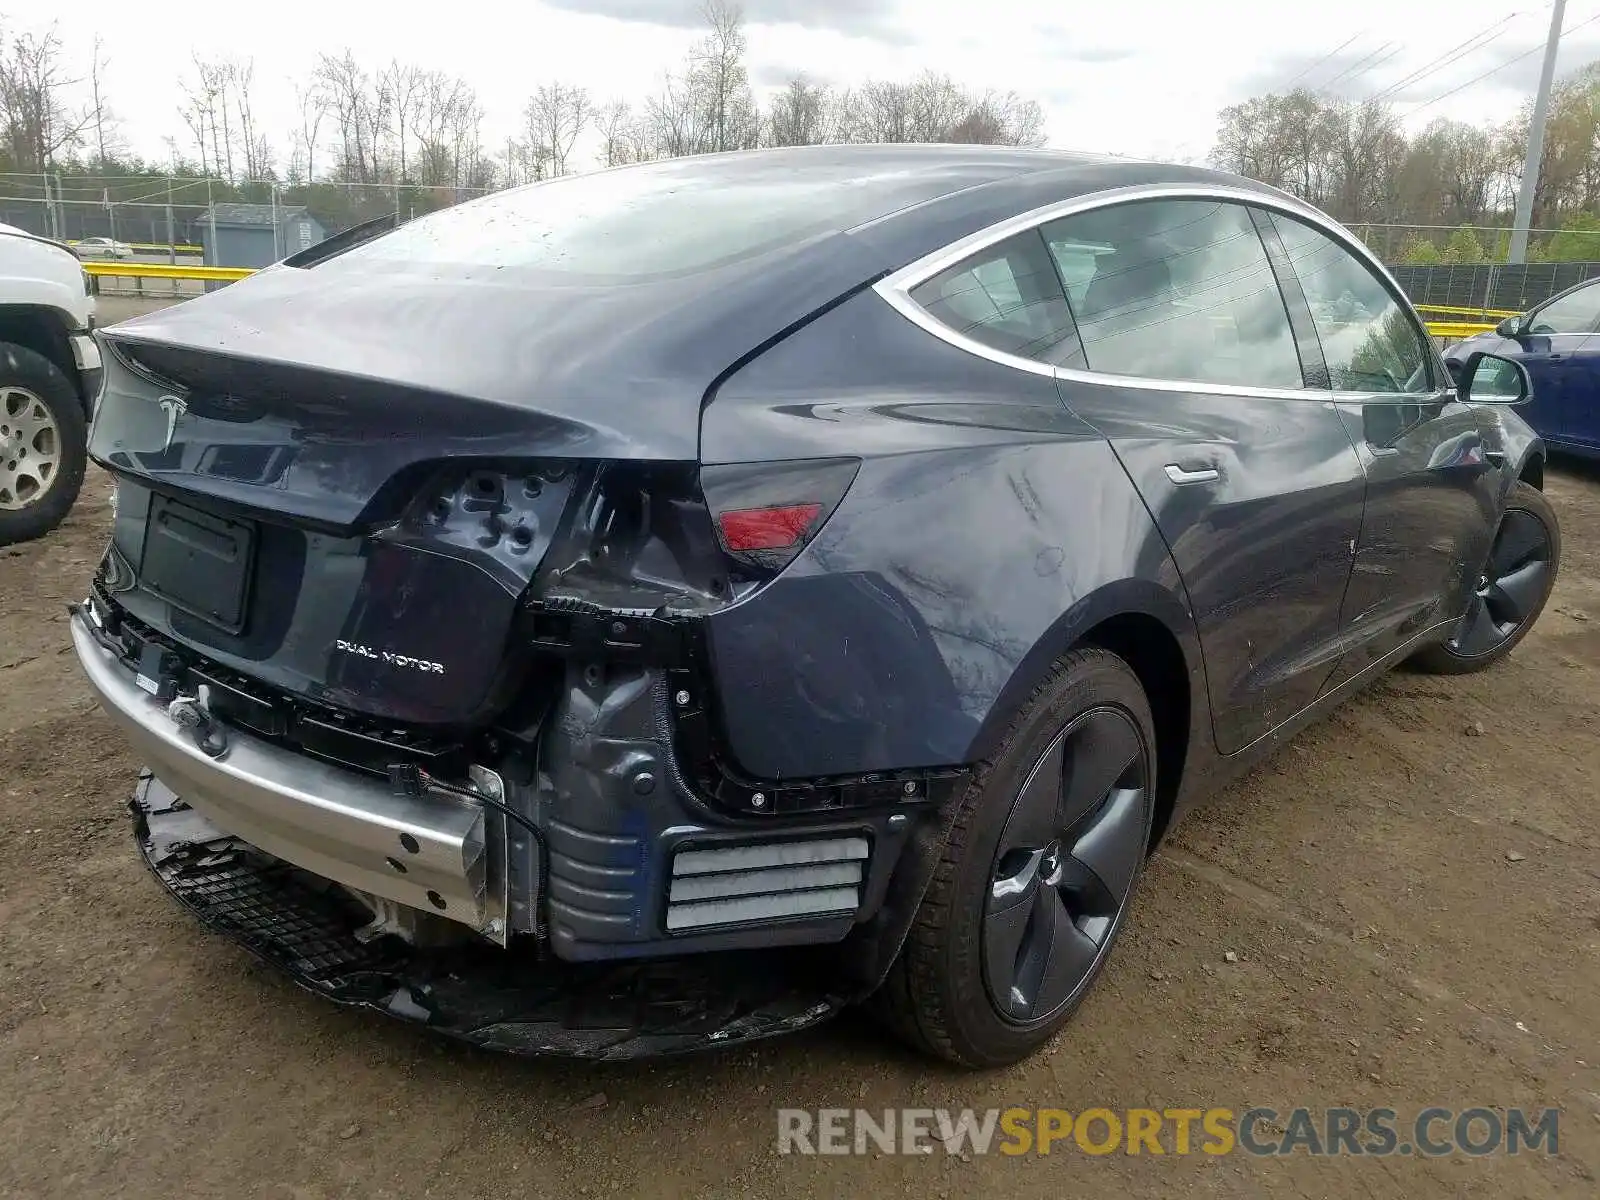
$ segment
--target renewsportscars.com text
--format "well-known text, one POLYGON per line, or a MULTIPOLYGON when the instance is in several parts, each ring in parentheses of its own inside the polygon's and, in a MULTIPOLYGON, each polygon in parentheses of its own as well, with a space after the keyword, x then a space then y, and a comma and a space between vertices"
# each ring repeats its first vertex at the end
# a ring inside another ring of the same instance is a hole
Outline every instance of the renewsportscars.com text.
POLYGON ((1003 1109, 778 1109, 778 1154, 973 1154, 1025 1155, 1059 1153, 1151 1155, 1288 1155, 1377 1157, 1559 1153, 1559 1110, 1426 1107, 1406 1117, 1393 1108, 1296 1108, 1284 1112, 1271 1108, 1091 1108, 1075 1113, 1061 1108, 1017 1108, 1003 1109))

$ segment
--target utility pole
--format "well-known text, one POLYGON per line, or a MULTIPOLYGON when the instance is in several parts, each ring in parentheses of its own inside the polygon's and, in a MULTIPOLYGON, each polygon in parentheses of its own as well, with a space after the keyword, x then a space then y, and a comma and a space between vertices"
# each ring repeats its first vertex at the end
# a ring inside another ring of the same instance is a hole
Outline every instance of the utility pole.
POLYGON ((1536 190, 1538 184, 1551 90, 1564 19, 1565 0, 1554 0, 1551 22, 1529 133, 1526 159, 1516 207, 1508 257, 1509 264, 1525 263, 1536 190))
POLYGON ((211 239, 210 265, 222 265, 216 225, 216 205, 212 197, 211 179, 207 177, 207 201, 211 239))

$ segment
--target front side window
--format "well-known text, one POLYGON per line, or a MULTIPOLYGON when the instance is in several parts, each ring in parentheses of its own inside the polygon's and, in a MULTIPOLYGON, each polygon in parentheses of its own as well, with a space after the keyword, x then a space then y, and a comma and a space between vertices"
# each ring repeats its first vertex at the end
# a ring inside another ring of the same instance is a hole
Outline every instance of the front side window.
POLYGON ((912 299, 943 325, 988 347, 1025 358, 1058 364, 1069 360, 1076 348, 1070 314, 1054 267, 1037 231, 1032 230, 987 248, 916 286, 910 293, 912 299))
POLYGON ((1534 313, 1526 332, 1536 334, 1586 334, 1591 332, 1600 318, 1600 286, 1585 287, 1551 302, 1534 313))
POLYGON ((1275 212, 1271 218, 1303 290, 1322 348, 1333 390, 1394 394, 1420 393, 1430 391, 1430 351, 1414 320, 1370 268, 1344 247, 1311 225, 1275 212))
POLYGON ((1175 199, 1135 202, 1073 215, 1045 225, 1042 232, 1070 292, 1088 368, 1094 372, 1230 386, 1300 389, 1304 377, 1287 311, 1264 247, 1247 210, 1238 205, 1210 200, 1175 199))

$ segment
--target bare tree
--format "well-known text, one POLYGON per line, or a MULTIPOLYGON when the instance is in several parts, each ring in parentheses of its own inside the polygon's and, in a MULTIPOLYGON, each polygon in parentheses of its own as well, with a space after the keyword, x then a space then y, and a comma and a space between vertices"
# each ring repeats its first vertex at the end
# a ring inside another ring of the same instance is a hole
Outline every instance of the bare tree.
POLYGON ((233 75, 232 65, 224 61, 207 61, 195 56, 192 60, 195 72, 193 79, 180 79, 179 88, 185 100, 178 112, 195 139, 203 172, 208 169, 229 179, 233 178, 233 149, 232 128, 228 117, 230 81, 233 75))
MULTIPOLYGON (((294 139, 296 145, 295 156, 304 155, 304 178, 307 183, 315 181, 316 150, 318 146, 321 126, 327 112, 326 98, 316 83, 295 86, 298 125, 294 139)), ((292 165, 291 175, 297 174, 296 169, 292 165)))
POLYGON ((789 79, 785 87, 772 101, 766 114, 764 142, 771 146, 790 146, 813 145, 837 140, 837 113, 833 94, 826 85, 814 84, 801 74, 789 79))
MULTIPOLYGON (((833 122, 835 137, 856 142, 917 143, 945 142, 1039 146, 1044 142, 1044 115, 1036 101, 1022 99, 1012 92, 975 92, 945 74, 926 71, 910 81, 871 81, 837 99, 838 116, 833 122)), ((781 107, 788 98, 784 96, 774 103, 781 107)))
POLYGON ((416 66, 394 61, 384 74, 382 87, 388 94, 392 103, 397 160, 397 179, 402 184, 409 183, 408 148, 415 135, 419 111, 425 100, 428 73, 416 66))
POLYGON ((566 174, 569 157, 578 137, 596 116, 586 89, 557 83, 539 86, 525 107, 525 126, 529 152, 537 156, 541 168, 534 178, 543 178, 546 166, 550 176, 566 174))
POLYGON ((909 93, 909 140, 917 142, 940 142, 949 140, 951 131, 970 114, 974 106, 971 96, 950 76, 927 71, 911 83, 909 93))
POLYGON ((647 148, 645 158, 675 157, 703 152, 704 144, 701 134, 700 115, 696 107, 693 93, 688 83, 668 73, 664 77, 660 91, 646 100, 642 136, 647 148))
POLYGON ((0 45, 0 123, 11 161, 18 171, 38 172, 50 169, 55 163, 57 155, 78 145, 93 113, 73 110, 66 99, 69 92, 83 81, 65 76, 60 38, 53 24, 41 37, 25 32, 0 45))
POLYGON ((602 166, 609 168, 640 160, 637 151, 641 135, 630 107, 625 101, 615 100, 602 106, 597 110, 593 123, 601 141, 600 160, 602 166))
POLYGON ((274 172, 270 144, 255 122, 252 88, 254 77, 254 60, 250 58, 240 63, 231 64, 230 77, 233 87, 239 118, 246 177, 253 180, 269 178, 274 172))
POLYGON ((1000 95, 991 92, 975 99, 965 115, 949 127, 942 140, 957 143, 1038 147, 1044 143, 1044 115, 1036 101, 1019 99, 1013 92, 1000 95))
POLYGON ((691 53, 687 82, 698 125, 696 150, 712 152, 751 148, 759 139, 759 117, 744 60, 747 48, 742 9, 727 0, 708 0, 702 12, 710 31, 691 53))
POLYGON ((89 113, 94 130, 97 162, 102 166, 123 149, 120 136, 120 122, 111 108, 105 86, 105 73, 110 60, 102 52, 101 38, 97 34, 94 40, 90 71, 91 105, 89 113))
POLYGON ((1360 104, 1339 104, 1335 105, 1334 142, 1335 161, 1339 184, 1335 212, 1345 222, 1367 222, 1386 219, 1394 207, 1396 177, 1407 146, 1396 116, 1387 105, 1371 100, 1360 104))
POLYGON ((902 143, 912 141, 910 113, 910 89, 905 83, 869 81, 855 91, 848 118, 850 140, 871 143, 902 143))
POLYGON ((1222 110, 1213 163, 1285 189, 1350 221, 1370 221, 1387 207, 1386 197, 1398 191, 1406 146, 1392 108, 1379 102, 1349 104, 1300 89, 1287 94, 1258 97, 1222 110))
POLYGON ((371 145, 369 134, 369 111, 372 106, 368 75, 357 63, 352 52, 346 49, 340 57, 320 54, 312 85, 324 99, 337 131, 340 149, 335 173, 345 181, 367 183, 377 180, 376 147, 371 145))
POLYGON ((394 176, 393 165, 394 156, 391 143, 393 128, 393 99, 388 80, 381 72, 373 82, 372 91, 365 96, 365 102, 360 108, 360 118, 365 124, 365 143, 371 156, 364 180, 374 183, 387 181, 394 176))
POLYGON ((180 82, 179 87, 185 101, 178 110, 180 116, 194 141, 197 150, 199 167, 202 174, 209 174, 209 160, 207 146, 208 111, 201 93, 186 83, 180 82))
MULTIPOLYGON (((221 142, 221 153, 218 157, 226 179, 232 181, 235 177, 234 152, 234 139, 230 111, 230 91, 237 72, 235 64, 229 59, 209 65, 216 97, 215 113, 220 114, 221 142)), ((218 131, 217 123, 213 122, 213 137, 215 142, 218 131)))

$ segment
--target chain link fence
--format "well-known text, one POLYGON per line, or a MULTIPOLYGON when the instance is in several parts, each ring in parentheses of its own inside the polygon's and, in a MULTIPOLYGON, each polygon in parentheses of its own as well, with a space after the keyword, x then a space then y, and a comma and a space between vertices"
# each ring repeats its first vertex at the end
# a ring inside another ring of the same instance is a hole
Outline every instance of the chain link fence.
MULTIPOLYGON (((207 178, 144 176, 89 176, 0 173, 0 223, 74 245, 90 238, 108 238, 126 245, 117 254, 117 261, 254 268, 309 244, 289 236, 307 227, 295 218, 307 213, 315 220, 316 238, 333 235, 364 222, 397 213, 405 220, 485 194, 488 189, 417 185, 322 183, 300 186, 261 181, 233 184, 207 178), (241 253, 241 240, 229 234, 226 223, 238 217, 240 208, 254 208, 253 223, 281 233, 265 239, 270 252, 241 253), (218 237, 213 217, 225 226, 218 237)), ((100 276, 97 284, 104 293, 142 296, 190 296, 220 284, 184 279, 100 276)), ((83 253, 87 261, 103 260, 102 254, 83 253)))
POLYGON ((303 209, 311 213, 328 236, 377 217, 397 212, 404 220, 485 194, 488 189, 406 184, 319 183, 293 186, 271 181, 251 181, 235 184, 195 177, 77 177, 33 174, 0 174, 0 221, 39 235, 70 242, 101 236, 147 248, 198 247, 202 242, 202 228, 214 203, 274 205, 282 212, 303 209))
POLYGON ((1390 269, 1414 304, 1469 309, 1489 317, 1497 311, 1523 312, 1553 295, 1586 280, 1600 276, 1600 262, 1573 262, 1569 263, 1485 264, 1466 266, 1396 266, 1390 269))

